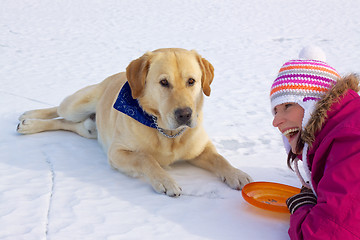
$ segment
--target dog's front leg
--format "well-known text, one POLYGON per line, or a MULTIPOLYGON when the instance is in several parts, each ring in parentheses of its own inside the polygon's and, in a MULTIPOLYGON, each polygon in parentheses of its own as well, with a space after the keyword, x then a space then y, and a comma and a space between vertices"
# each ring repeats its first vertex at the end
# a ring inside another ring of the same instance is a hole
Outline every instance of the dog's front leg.
POLYGON ((214 146, 211 142, 208 142, 204 150, 200 155, 189 162, 196 166, 200 167, 214 173, 218 176, 233 189, 240 190, 244 187, 243 186, 252 181, 253 181, 251 177, 246 173, 230 165, 230 164, 222 155, 218 154, 214 146))
POLYGON ((174 197, 180 196, 182 190, 166 171, 162 168, 156 160, 150 155, 141 152, 133 151, 126 150, 119 148, 119 146, 114 145, 109 148, 108 156, 110 164, 116 169, 126 174, 134 177, 139 176, 144 176, 148 179, 154 190, 160 193, 164 193, 169 196, 174 197))

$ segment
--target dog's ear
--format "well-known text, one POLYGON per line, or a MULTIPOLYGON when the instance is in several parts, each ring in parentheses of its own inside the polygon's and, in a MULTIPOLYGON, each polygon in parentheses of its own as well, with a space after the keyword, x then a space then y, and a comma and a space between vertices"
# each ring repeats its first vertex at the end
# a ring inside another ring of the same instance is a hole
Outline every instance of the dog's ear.
POLYGON ((132 96, 135 100, 136 99, 141 96, 142 93, 145 85, 145 79, 146 79, 150 64, 149 57, 149 53, 146 53, 141 57, 131 62, 126 69, 126 75, 132 92, 132 96))
POLYGON ((202 56, 198 56, 198 60, 202 71, 202 85, 203 91, 206 96, 209 96, 211 91, 210 84, 212 83, 214 76, 214 68, 211 63, 206 60, 207 59, 200 57, 202 56))

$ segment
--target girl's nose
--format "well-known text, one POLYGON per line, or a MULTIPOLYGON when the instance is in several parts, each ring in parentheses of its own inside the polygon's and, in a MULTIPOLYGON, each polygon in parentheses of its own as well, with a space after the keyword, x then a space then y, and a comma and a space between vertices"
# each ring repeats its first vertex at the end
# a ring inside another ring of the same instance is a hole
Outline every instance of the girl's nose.
POLYGON ((274 127, 279 127, 280 124, 283 123, 284 120, 282 116, 281 117, 281 113, 280 115, 279 113, 275 115, 272 123, 274 127))

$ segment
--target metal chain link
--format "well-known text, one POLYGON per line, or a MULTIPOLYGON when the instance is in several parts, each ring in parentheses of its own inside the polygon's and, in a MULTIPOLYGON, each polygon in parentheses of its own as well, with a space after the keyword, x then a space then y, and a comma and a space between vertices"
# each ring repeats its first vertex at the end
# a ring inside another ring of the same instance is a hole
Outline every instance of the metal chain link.
POLYGON ((166 137, 171 138, 175 138, 180 135, 185 131, 187 127, 182 128, 179 132, 173 135, 170 135, 166 134, 164 129, 160 128, 157 123, 157 118, 154 116, 152 116, 152 118, 156 127, 156 128, 160 133, 166 137))

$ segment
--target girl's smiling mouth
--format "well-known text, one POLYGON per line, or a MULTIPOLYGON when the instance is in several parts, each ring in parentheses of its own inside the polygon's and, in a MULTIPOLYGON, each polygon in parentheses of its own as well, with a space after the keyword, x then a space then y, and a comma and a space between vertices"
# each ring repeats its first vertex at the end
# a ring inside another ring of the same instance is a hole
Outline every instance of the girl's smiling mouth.
POLYGON ((292 138, 300 132, 300 128, 299 128, 295 127, 297 128, 293 128, 287 129, 287 130, 283 132, 283 135, 289 139, 291 139, 292 138))

